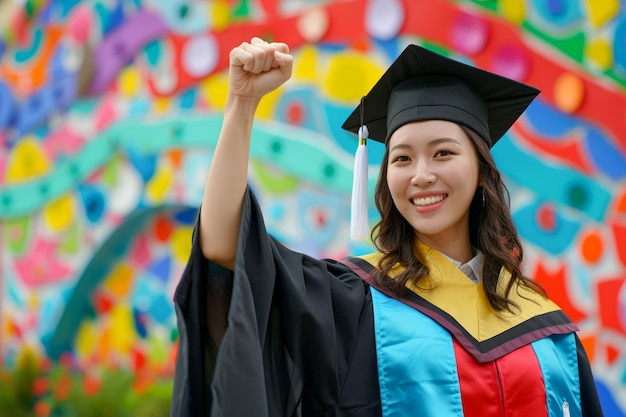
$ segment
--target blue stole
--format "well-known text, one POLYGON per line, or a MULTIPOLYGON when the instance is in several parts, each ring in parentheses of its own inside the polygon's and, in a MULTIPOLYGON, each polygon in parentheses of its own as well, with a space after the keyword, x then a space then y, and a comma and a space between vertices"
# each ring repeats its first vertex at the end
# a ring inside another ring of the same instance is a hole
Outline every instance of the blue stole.
MULTIPOLYGON (((370 287, 374 309, 374 320, 380 390, 383 417, 404 417, 408 416, 431 417, 464 417, 452 335, 435 321, 413 308, 370 287)), ((569 417, 581 416, 579 377, 576 346, 574 333, 554 335, 531 343, 537 357, 544 380, 549 417, 568 417, 564 412, 565 401, 569 409, 569 417)))

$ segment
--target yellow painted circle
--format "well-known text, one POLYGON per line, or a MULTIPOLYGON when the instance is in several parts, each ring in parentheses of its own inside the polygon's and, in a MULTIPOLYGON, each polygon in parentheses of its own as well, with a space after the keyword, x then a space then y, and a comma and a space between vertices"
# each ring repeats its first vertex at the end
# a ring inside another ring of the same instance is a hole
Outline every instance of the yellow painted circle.
POLYGON ((525 4, 524 0, 501 0, 499 3, 499 7, 502 14, 506 19, 517 25, 521 25, 524 21, 526 16, 526 11, 525 4))

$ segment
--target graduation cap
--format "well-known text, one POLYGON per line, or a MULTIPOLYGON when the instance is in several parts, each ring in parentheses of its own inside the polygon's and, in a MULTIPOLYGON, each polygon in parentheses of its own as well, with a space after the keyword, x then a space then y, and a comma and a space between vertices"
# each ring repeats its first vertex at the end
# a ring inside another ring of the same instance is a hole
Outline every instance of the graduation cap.
POLYGON ((539 93, 538 89, 519 82, 443 56, 418 45, 409 45, 397 58, 343 124, 342 128, 358 134, 360 142, 355 163, 355 176, 353 186, 353 212, 351 230, 352 237, 356 239, 364 237, 362 231, 370 229, 366 219, 367 203, 362 191, 367 188, 367 174, 362 172, 367 166, 366 154, 364 150, 366 137, 385 144, 395 130, 407 123, 425 120, 445 120, 462 124, 474 130, 491 147, 502 137, 539 93), (355 211, 355 204, 361 208, 355 211))

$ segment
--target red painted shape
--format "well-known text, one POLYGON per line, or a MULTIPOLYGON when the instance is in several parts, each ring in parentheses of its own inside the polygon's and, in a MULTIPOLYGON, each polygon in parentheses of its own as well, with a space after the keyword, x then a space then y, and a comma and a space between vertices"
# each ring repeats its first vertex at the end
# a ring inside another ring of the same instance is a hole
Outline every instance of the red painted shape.
POLYGON ((538 224, 542 230, 548 233, 555 231, 557 225, 557 221, 553 204, 546 203, 541 205, 537 213, 537 220, 538 224))
POLYGON ((113 300, 109 297, 101 292, 98 292, 93 295, 93 302, 94 308, 99 315, 105 314, 109 312, 112 308, 114 304, 113 300))
POLYGON ((622 225, 614 222, 612 226, 613 235, 615 244, 614 246, 617 253, 619 259, 623 266, 626 266, 626 225, 622 225))
POLYGON ((156 238, 159 242, 166 242, 170 237, 174 229, 171 220, 164 216, 160 216, 155 219, 154 224, 154 234, 156 238))
POLYGON ((527 144, 543 153, 548 155, 581 172, 590 175, 594 173, 594 168, 591 163, 587 158, 585 152, 582 148, 582 139, 574 133, 563 138, 557 141, 550 140, 546 140, 532 131, 521 118, 513 127, 512 130, 516 137, 520 139, 527 144))
POLYGON ((626 323, 622 322, 619 313, 621 310, 619 298, 622 288, 626 281, 626 277, 604 280, 597 283, 597 293, 598 297, 597 304, 599 312, 599 317, 603 328, 614 330, 626 336, 626 323))
POLYGON ((300 102, 293 102, 288 105, 287 112, 287 120, 290 124, 297 125, 301 124, 305 117, 305 110, 300 102))
POLYGON ((607 348, 607 360, 609 365, 612 365, 616 361, 619 356, 622 349, 611 344, 608 344, 606 348, 607 348))
POLYGON ((576 323, 585 319, 587 314, 574 306, 569 297, 567 291, 565 266, 561 265, 557 271, 551 273, 546 269, 541 261, 539 261, 534 276, 534 280, 540 284, 547 292, 552 301, 556 303, 571 320, 576 323))

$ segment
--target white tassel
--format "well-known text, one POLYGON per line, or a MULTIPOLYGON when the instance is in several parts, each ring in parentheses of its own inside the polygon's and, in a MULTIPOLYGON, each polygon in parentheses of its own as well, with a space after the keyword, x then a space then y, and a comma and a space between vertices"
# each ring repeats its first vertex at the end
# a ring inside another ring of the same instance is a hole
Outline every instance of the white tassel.
POLYGON ((366 140, 369 135, 368 128, 364 125, 359 128, 359 144, 356 152, 354 169, 351 208, 351 239, 356 241, 366 239, 369 235, 370 230, 369 226, 368 211, 368 156, 366 144, 366 140))

